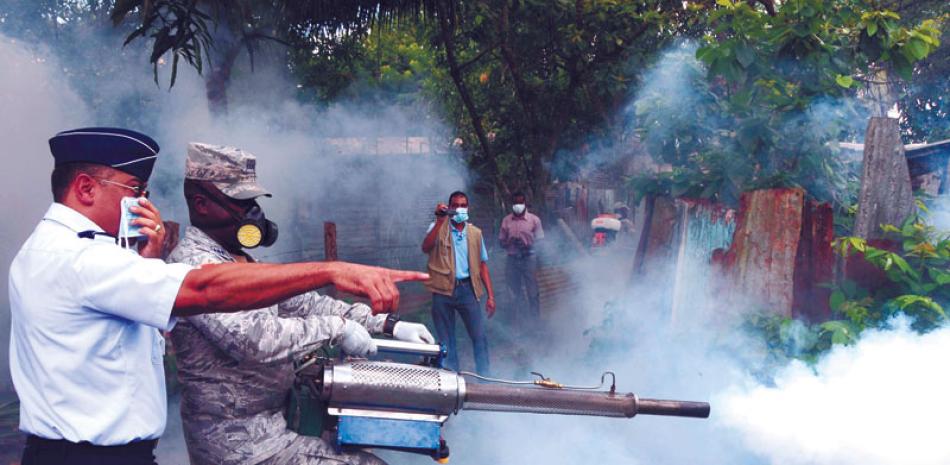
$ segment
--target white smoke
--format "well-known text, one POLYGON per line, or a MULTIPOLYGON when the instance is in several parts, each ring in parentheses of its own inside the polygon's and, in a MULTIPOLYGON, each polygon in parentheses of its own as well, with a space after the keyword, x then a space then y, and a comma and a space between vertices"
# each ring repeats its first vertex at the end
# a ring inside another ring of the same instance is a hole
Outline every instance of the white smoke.
MULTIPOLYGON (((569 384, 595 384, 604 370, 616 371, 619 390, 650 397, 712 402, 710 420, 650 417, 627 420, 464 412, 450 420, 445 432, 456 464, 577 463, 668 464, 933 464, 950 462, 950 449, 942 440, 942 420, 948 418, 946 354, 950 354, 950 330, 942 329, 920 336, 898 323, 892 330, 870 332, 854 346, 835 349, 812 368, 796 363, 781 370, 768 385, 748 375, 761 370, 762 343, 742 333, 726 330, 721 321, 695 321, 686 328, 672 329, 663 303, 668 282, 641 282, 630 286, 628 271, 599 266, 596 262, 573 268, 572 277, 583 284, 572 300, 572 311, 551 315, 544 341, 523 339, 514 331, 505 334, 508 346, 493 346, 493 360, 500 375, 525 378, 530 368, 569 384), (511 353, 528 354, 525 360, 510 361, 511 353)), ((316 159, 324 137, 344 132, 370 135, 396 133, 414 117, 394 108, 369 118, 338 106, 325 113, 295 102, 277 89, 289 86, 282 71, 247 73, 234 86, 230 116, 215 120, 208 112, 201 78, 185 68, 172 92, 154 87, 144 56, 100 53, 97 60, 128 60, 121 73, 100 79, 89 107, 64 80, 55 54, 0 36, 0 133, 6 165, 0 199, 9 220, 0 223, 1 254, 4 284, 9 262, 50 201, 47 179, 52 163, 45 141, 58 130, 94 124, 128 125, 153 135, 164 148, 153 179, 164 218, 187 223, 180 190, 185 144, 193 140, 239 146, 258 155, 261 180, 276 196, 262 202, 282 225, 293 224, 285 200, 300 193, 316 197, 330 189, 342 189, 357 196, 365 192, 377 193, 365 200, 399 212, 419 190, 432 190, 441 195, 464 185, 470 176, 450 159, 434 163, 428 171, 396 170, 381 178, 376 170, 357 177, 353 166, 333 157, 316 159), (383 183, 389 190, 374 190, 383 183)), ((158 452, 161 463, 184 463, 181 432, 175 428, 177 409, 170 408, 169 428, 158 452)), ((385 452, 392 464, 429 463, 429 458, 385 452)), ((5 353, 9 312, 0 312, 0 347, 5 353)), ((88 46, 98 51, 119 50, 119 40, 88 46)), ((332 215, 333 205, 323 205, 317 215, 332 215)), ((446 129, 434 126, 429 135, 444 134, 446 129)), ((426 224, 400 226, 419 229, 420 239, 426 224)), ((664 82, 671 89, 686 90, 674 82, 664 82)), ((696 293, 696 300, 717 298, 696 293)), ((6 355, 0 361, 6 378, 6 355)))
POLYGON ((945 440, 945 425, 950 409, 946 396, 950 389, 950 372, 944 368, 950 349, 950 328, 944 327, 923 336, 909 330, 907 321, 898 320, 894 329, 868 332, 852 347, 836 347, 812 368, 796 362, 783 369, 775 376, 774 385, 763 385, 750 380, 747 384, 735 386, 717 397, 716 405, 723 424, 741 432, 745 445, 775 464, 812 464, 835 465, 855 464, 882 465, 904 464, 931 465, 950 463, 950 443, 945 440))
POLYGON ((86 105, 61 77, 61 65, 55 56, 42 47, 32 47, 27 44, 0 34, 0 132, 3 166, 0 170, 0 202, 6 217, 0 224, 0 307, 0 365, 0 390, 10 385, 7 352, 10 329, 7 289, 9 263, 41 217, 52 198, 49 187, 49 174, 53 165, 46 139, 66 127, 82 126, 90 121, 86 105))

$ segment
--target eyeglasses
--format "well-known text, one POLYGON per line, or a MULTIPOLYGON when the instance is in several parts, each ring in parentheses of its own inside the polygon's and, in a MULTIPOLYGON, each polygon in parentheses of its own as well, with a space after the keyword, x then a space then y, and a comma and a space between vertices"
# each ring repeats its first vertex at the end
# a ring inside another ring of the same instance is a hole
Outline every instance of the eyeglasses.
POLYGON ((105 183, 116 185, 133 191, 136 197, 143 197, 148 198, 150 194, 146 186, 131 186, 113 181, 107 179, 103 179, 97 178, 98 181, 105 183))

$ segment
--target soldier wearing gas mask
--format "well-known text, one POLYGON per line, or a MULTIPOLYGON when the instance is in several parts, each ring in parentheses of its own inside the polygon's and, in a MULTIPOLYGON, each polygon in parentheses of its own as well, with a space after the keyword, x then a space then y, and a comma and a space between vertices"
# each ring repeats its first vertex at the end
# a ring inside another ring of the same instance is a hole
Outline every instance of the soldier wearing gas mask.
MULTIPOLYGON (((399 340, 432 344, 435 340, 424 325, 399 321, 394 316, 376 315, 365 304, 351 304, 309 291, 272 307, 239 314, 208 314, 185 318, 172 330, 172 340, 178 356, 178 373, 182 386, 181 412, 185 437, 192 464, 382 464, 380 459, 366 452, 337 454, 332 445, 316 437, 301 436, 288 429, 283 414, 294 377, 292 360, 323 346, 337 343, 346 354, 361 356, 374 353, 376 348, 369 334, 387 334, 399 340)), ((277 225, 267 219, 256 199, 271 195, 256 182, 256 157, 240 149, 196 143, 188 145, 185 180, 185 192, 191 224, 167 260, 199 266, 210 263, 254 262, 245 249, 273 245, 278 235, 277 225)))

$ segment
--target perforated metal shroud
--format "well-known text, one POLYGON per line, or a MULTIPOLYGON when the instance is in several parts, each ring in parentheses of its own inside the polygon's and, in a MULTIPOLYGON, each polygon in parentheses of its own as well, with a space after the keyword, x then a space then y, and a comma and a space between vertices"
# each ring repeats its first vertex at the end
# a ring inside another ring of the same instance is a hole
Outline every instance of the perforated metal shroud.
POLYGON ((359 361, 330 366, 324 371, 324 384, 323 397, 334 407, 345 406, 351 408, 377 408, 415 411, 445 415, 452 414, 459 409, 461 400, 464 396, 465 382, 456 373, 436 368, 387 362, 367 361, 359 361))

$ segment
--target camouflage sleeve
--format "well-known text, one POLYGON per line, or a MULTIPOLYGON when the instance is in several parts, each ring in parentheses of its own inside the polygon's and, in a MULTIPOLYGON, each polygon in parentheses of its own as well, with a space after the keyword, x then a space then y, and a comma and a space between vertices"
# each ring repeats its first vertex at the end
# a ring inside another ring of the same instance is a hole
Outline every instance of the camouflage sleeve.
POLYGON ((188 317, 188 321, 198 328, 204 336, 216 346, 237 360, 251 360, 262 363, 268 363, 293 359, 310 352, 326 344, 336 344, 342 334, 344 320, 340 316, 318 315, 303 317, 280 317, 271 309, 261 309, 244 312, 205 314, 188 317))
MULTIPOLYGON (((204 314, 186 318, 213 344, 237 360, 252 360, 263 363, 291 359, 310 352, 326 344, 336 344, 341 336, 345 318, 351 318, 366 326, 371 314, 370 309, 348 309, 348 305, 312 292, 295 297, 280 306, 244 312, 204 314), (334 302, 340 307, 338 311, 325 311, 321 309, 334 302), (286 315, 281 315, 281 307, 299 310, 308 309, 308 311, 288 311, 286 315)), ((210 238, 189 229, 179 246, 169 256, 168 261, 184 262, 196 266, 227 261, 226 252, 218 249, 210 238)))
POLYGON ((371 334, 378 334, 382 332, 386 315, 373 315, 370 307, 361 303, 349 303, 320 294, 313 291, 290 298, 278 304, 279 314, 284 315, 302 317, 327 316, 338 316, 355 321, 366 327, 371 334))

